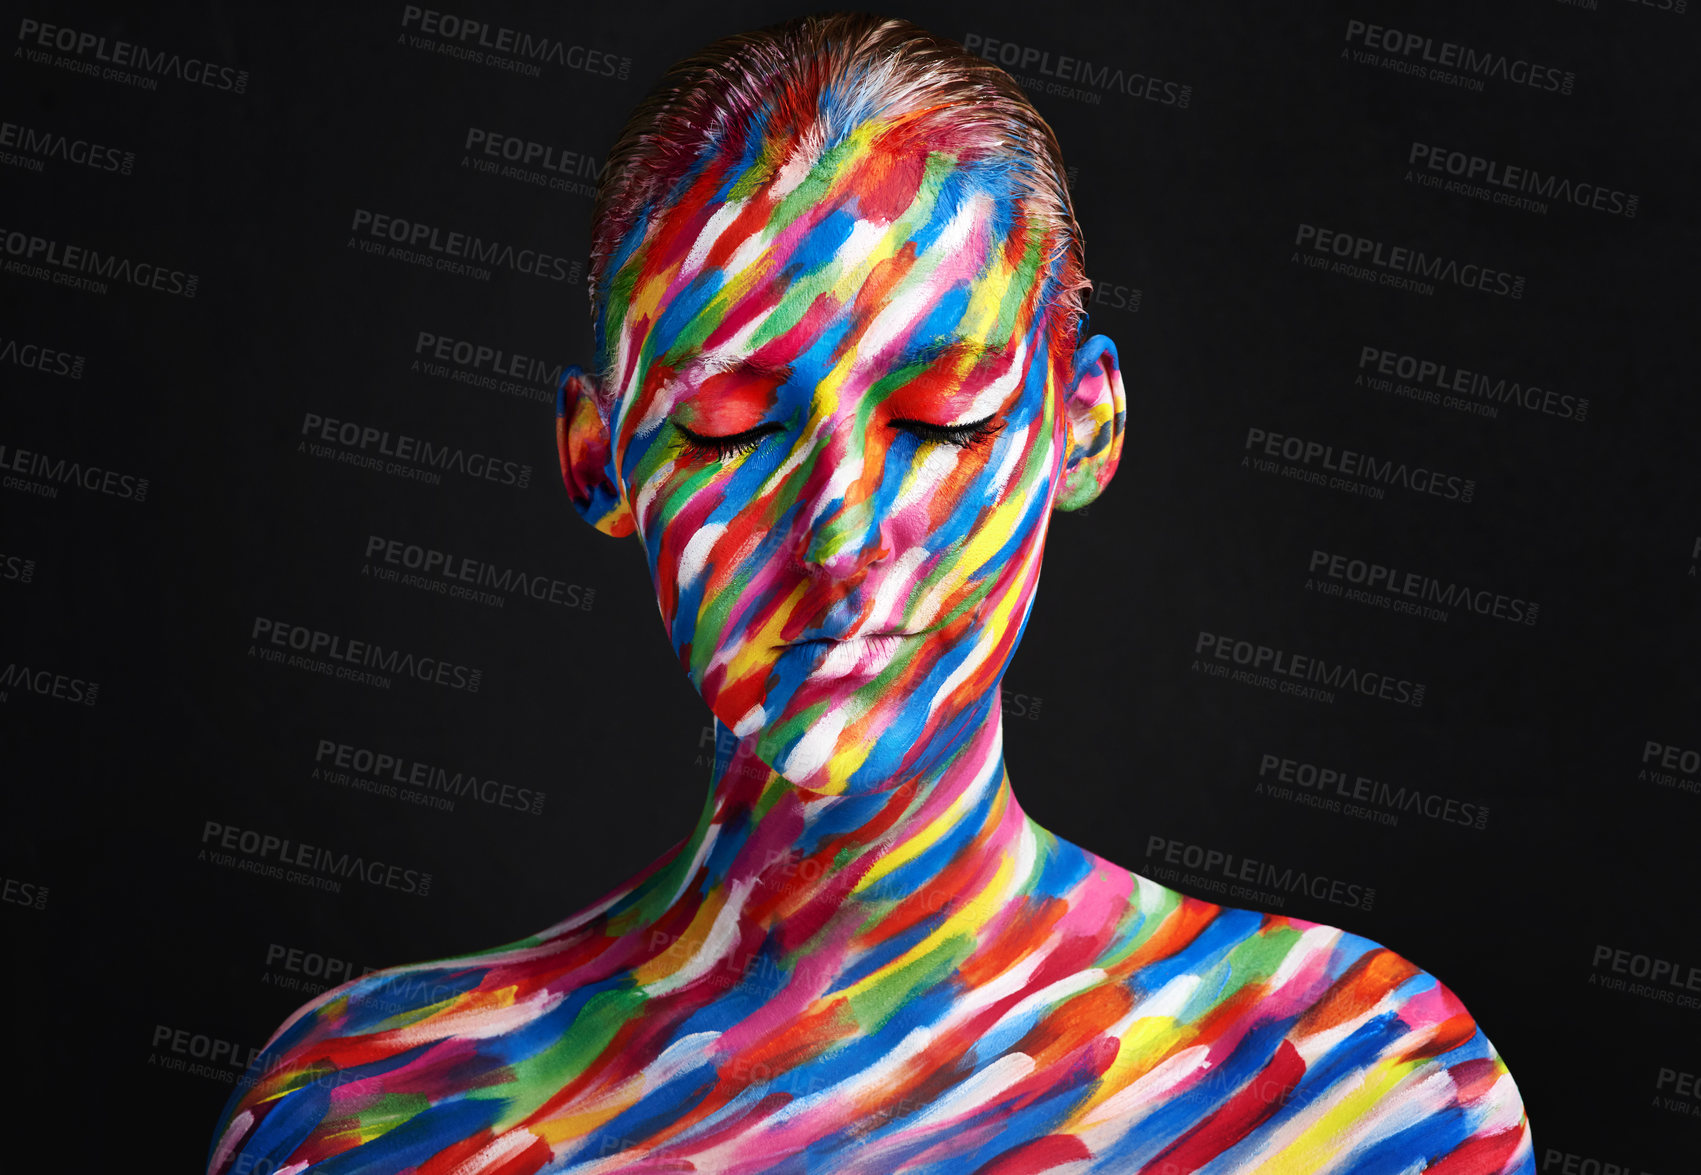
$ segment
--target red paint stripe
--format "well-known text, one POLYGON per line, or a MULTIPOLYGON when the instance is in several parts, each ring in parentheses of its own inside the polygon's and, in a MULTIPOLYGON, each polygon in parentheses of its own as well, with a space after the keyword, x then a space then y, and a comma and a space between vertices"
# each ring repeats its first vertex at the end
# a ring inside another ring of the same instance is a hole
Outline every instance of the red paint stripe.
POLYGON ((482 1170, 479 1175, 532 1175, 551 1161, 553 1154, 551 1147, 540 1137, 536 1137, 530 1145, 507 1160, 482 1170))
POLYGON ((1452 1153, 1426 1169, 1426 1175, 1498 1175, 1505 1170, 1507 1162, 1517 1150, 1524 1137, 1524 1126, 1520 1126, 1508 1130, 1470 1140, 1452 1153))
POLYGON ((495 1139, 495 1134, 490 1129, 486 1128, 466 1138, 450 1145, 415 1168, 415 1175, 449 1175, 457 1166, 477 1153, 495 1139))
POLYGON ((1070 1135, 1050 1135, 1012 1149, 976 1169, 973 1175, 1036 1175, 1067 1163, 1091 1158, 1091 1152, 1080 1139, 1070 1135))
POLYGON ((1289 1040, 1283 1040, 1271 1060, 1260 1073, 1201 1124, 1149 1162, 1141 1171, 1171 1175, 1186 1175, 1205 1165, 1247 1137, 1253 1129, 1273 1115, 1305 1074, 1306 1066, 1289 1040))

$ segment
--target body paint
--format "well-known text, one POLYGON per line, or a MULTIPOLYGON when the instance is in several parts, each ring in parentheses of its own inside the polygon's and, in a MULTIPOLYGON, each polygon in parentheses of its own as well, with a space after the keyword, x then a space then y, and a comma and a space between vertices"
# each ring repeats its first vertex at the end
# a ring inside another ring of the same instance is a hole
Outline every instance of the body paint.
POLYGON ((1120 395, 1075 396, 1109 343, 1060 337, 1055 228, 1026 215, 1000 164, 904 121, 860 116, 843 135, 780 116, 784 95, 757 120, 766 130, 702 157, 609 255, 594 380, 573 375, 560 409, 564 478, 587 518, 641 538, 672 648, 717 719, 710 799, 690 837, 601 902, 532 937, 488 951, 375 973, 324 994, 286 1021, 227 1110, 208 1171, 247 1173, 812 1172, 1036 1175, 1040 1172, 1533 1173, 1524 1109, 1504 1064, 1451 991, 1385 947, 1331 927, 1188 899, 1050 834, 1021 812, 1004 766, 999 686, 1031 609, 1051 508, 1087 500, 1113 472, 1123 424, 1120 395), (607 444, 590 424, 607 412, 607 444))
POLYGON ((1186 1172, 1535 1171, 1523 1110, 1504 1064, 1453 994, 1407 961, 1362 937, 1299 919, 1237 910, 1182 896, 1049 835, 1019 811, 1003 771, 995 709, 970 748, 996 771, 942 776, 931 787, 813 799, 754 758, 749 740, 718 739, 714 802, 691 837, 647 874, 571 920, 496 950, 368 975, 321 996, 285 1025, 259 1060, 256 1085, 234 1097, 212 1175, 234 1171, 236 1158, 279 1172, 787 1172, 1186 1172))

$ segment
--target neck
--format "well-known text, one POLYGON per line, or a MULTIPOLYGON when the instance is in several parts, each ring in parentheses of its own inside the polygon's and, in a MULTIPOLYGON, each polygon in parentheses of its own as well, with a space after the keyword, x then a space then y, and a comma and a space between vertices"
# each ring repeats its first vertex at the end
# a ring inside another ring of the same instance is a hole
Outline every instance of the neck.
POLYGON ((875 792, 832 796, 797 787, 753 754, 754 736, 740 741, 716 720, 716 756, 709 798, 693 834, 623 904, 618 919, 626 927, 648 925, 668 936, 688 937, 726 910, 779 951, 795 951, 833 924, 848 929, 867 922, 869 915, 933 918, 1011 896, 1011 864, 1048 836, 1031 824, 1016 803, 1002 758, 1002 726, 996 692, 963 720, 963 735, 940 760, 875 792))

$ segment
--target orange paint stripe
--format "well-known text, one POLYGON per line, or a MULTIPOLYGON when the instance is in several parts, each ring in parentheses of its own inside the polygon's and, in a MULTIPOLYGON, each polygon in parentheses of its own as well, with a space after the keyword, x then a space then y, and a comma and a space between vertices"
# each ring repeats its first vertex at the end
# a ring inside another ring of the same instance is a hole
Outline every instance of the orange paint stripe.
POLYGON ((1303 1015, 1293 1030, 1293 1038, 1297 1040, 1318 1033, 1355 1018, 1374 1006, 1390 991, 1419 971, 1413 964, 1386 948, 1379 948, 1363 955, 1338 979, 1312 1009, 1303 1015))

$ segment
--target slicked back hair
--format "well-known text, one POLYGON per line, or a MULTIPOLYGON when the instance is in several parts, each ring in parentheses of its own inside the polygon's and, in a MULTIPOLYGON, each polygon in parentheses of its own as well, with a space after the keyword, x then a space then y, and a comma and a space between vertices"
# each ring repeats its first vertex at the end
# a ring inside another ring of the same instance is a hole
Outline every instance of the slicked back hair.
POLYGON ((772 149, 779 143, 804 144, 818 157, 864 123, 902 118, 920 141, 996 176, 1048 238, 1043 295, 1064 337, 1073 341, 1086 289, 1083 248, 1055 135, 1008 73, 951 40, 930 34, 910 22, 859 13, 813 15, 721 39, 674 65, 630 116, 608 158, 595 201, 588 283, 594 322, 601 314, 611 280, 654 222, 703 168, 732 161, 776 168, 786 160, 772 149))

